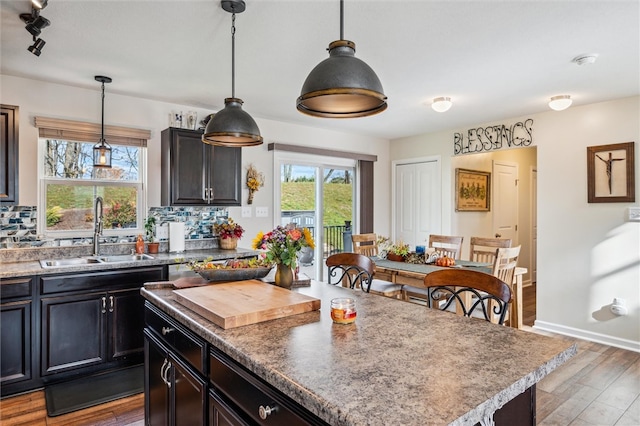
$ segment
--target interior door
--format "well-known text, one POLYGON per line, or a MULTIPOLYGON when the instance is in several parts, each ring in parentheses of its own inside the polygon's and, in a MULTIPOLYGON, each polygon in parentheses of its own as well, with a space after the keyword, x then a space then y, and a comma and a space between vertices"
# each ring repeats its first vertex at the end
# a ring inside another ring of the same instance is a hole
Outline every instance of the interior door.
POLYGON ((417 245, 427 245, 430 234, 439 234, 441 230, 441 197, 439 167, 437 160, 403 164, 397 164, 395 168, 395 220, 394 239, 403 241, 413 248, 417 245))
POLYGON ((494 211, 493 220, 493 225, 495 237, 500 238, 511 238, 513 247, 518 245, 518 192, 517 188, 518 178, 518 167, 517 163, 493 161, 493 198, 492 207, 494 211))

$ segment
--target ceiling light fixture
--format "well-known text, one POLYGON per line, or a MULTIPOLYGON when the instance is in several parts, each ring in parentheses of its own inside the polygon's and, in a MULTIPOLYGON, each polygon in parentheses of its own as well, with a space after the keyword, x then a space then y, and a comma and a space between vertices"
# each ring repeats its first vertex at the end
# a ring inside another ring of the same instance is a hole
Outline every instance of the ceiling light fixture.
POLYGON ((452 102, 450 97, 438 97, 433 99, 432 105, 432 109, 438 112, 444 112, 448 111, 451 107, 452 106, 452 102))
POLYGON ((550 108, 557 111, 561 111, 567 109, 572 103, 572 99, 571 101, 570 95, 560 95, 551 97, 548 104, 550 108))
POLYGON ((225 98, 225 108, 215 114, 207 124, 202 138, 202 142, 213 145, 232 147, 246 147, 259 145, 263 143, 263 139, 260 134, 259 128, 253 118, 246 112, 242 108, 243 100, 235 97, 235 17, 236 13, 242 13, 245 9, 245 2, 241 0, 221 0, 222 9, 232 14, 232 25, 231 29, 232 39, 232 98, 225 98))
POLYGON ((27 23, 25 27, 29 33, 36 37, 39 36, 42 30, 43 29, 50 25, 50 21, 42 16, 38 16, 34 18, 34 19, 27 23))
POLYGON ((105 83, 111 83, 112 81, 111 77, 101 76, 95 76, 95 80, 102 83, 102 109, 101 132, 100 141, 93 148, 93 168, 111 168, 112 166, 111 162, 112 158, 112 148, 106 141, 104 137, 104 109, 105 87, 105 83))
POLYGON ((372 68, 363 61, 355 57, 355 43, 344 39, 344 9, 343 0, 340 0, 340 39, 329 44, 329 57, 318 64, 310 73, 303 84, 300 96, 297 100, 297 109, 301 112, 312 116, 330 118, 349 118, 370 116, 381 112, 387 109, 387 98, 384 94, 380 81, 372 68))
POLYGON ((36 38, 34 35, 33 38, 34 44, 28 47, 28 51, 39 57, 42 49, 46 43, 47 42, 43 40, 40 38, 36 38))
POLYGON ((578 65, 586 65, 595 63, 598 57, 598 54, 584 54, 582 55, 577 56, 571 60, 575 63, 578 65))

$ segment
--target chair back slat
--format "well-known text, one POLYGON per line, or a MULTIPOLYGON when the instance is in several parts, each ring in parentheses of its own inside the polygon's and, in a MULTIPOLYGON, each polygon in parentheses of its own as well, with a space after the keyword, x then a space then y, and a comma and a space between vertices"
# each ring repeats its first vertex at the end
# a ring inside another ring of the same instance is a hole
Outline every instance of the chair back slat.
POLYGON ((377 236, 375 233, 368 233, 366 234, 355 234, 351 236, 352 241, 353 245, 353 252, 356 253, 371 257, 372 256, 377 256, 378 253, 377 236))
POLYGON ((442 256, 446 256, 458 260, 460 259, 461 251, 462 247, 463 237, 455 236, 450 236, 430 234, 429 239, 429 247, 434 249, 442 256))
POLYGON ((454 302, 460 307, 460 312, 467 317, 479 315, 487 321, 495 321, 499 324, 504 324, 509 303, 512 297, 510 288, 507 284, 495 276, 476 271, 457 269, 444 269, 428 273, 424 279, 424 286, 429 290, 428 307, 444 310, 452 306, 454 302), (438 303, 434 306, 433 302, 445 299, 443 304, 438 303))
POLYGON ((506 248, 511 247, 512 241, 511 239, 490 238, 476 237, 471 237, 470 242, 470 260, 476 262, 481 262, 493 264, 496 256, 497 248, 506 248))
POLYGON ((505 282, 512 283, 514 279, 515 268, 516 268, 521 246, 515 246, 517 247, 501 248, 497 248, 496 256, 493 267, 493 275, 505 282))

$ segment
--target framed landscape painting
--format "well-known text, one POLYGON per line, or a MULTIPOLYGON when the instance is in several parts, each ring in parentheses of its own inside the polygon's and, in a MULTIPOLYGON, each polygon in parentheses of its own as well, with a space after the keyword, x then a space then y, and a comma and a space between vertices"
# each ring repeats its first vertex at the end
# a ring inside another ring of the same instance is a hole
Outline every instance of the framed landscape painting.
POLYGON ((490 193, 491 173, 487 172, 464 169, 456 168, 456 211, 490 211, 490 193))
POLYGON ((634 150, 634 142, 587 147, 588 203, 635 202, 634 150))

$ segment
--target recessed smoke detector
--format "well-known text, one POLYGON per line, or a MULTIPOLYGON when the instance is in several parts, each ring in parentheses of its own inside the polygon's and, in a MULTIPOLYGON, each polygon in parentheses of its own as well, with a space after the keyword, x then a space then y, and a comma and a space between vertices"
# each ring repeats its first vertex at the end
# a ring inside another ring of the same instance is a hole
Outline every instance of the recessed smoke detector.
POLYGON ((584 54, 577 56, 571 61, 579 65, 586 65, 595 63, 598 57, 598 54, 584 54))

